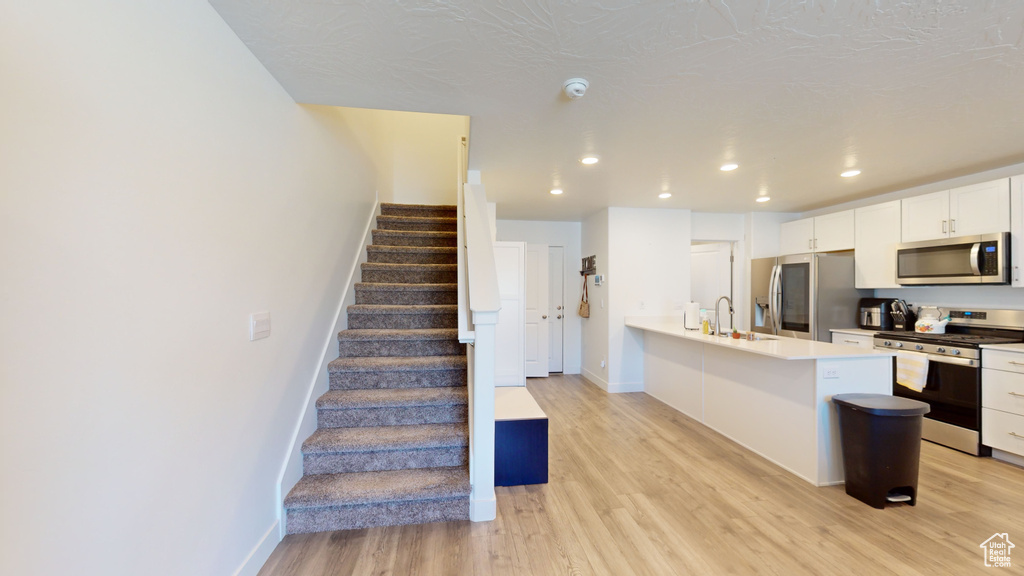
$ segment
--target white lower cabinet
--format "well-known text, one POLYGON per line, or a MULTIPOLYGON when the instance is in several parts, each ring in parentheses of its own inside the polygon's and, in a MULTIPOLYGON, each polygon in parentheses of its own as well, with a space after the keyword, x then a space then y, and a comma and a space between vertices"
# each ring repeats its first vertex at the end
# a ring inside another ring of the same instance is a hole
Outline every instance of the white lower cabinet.
POLYGON ((845 332, 837 330, 832 332, 832 343, 836 344, 861 347, 869 349, 873 348, 873 335, 869 334, 853 332, 845 332))
POLYGON ((983 353, 982 396, 982 443, 987 446, 1024 457, 1024 352, 1013 352, 985 349, 983 353))

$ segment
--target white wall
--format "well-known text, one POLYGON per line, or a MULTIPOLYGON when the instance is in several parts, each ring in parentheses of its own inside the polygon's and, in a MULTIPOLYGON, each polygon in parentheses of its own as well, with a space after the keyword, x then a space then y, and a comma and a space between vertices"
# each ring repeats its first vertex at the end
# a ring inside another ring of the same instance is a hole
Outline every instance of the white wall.
POLYGON ((553 246, 564 246, 564 257, 563 266, 564 271, 565 317, 563 327, 563 372, 567 374, 579 374, 581 370, 581 326, 583 321, 576 312, 582 289, 582 281, 579 273, 581 260, 581 222, 555 222, 531 221, 497 220, 497 239, 503 241, 516 241, 553 246))
POLYGON ((374 202, 374 177, 367 160, 337 110, 296 105, 204 0, 96 2, 5 2, 0 9, 0 158, 0 293, 0 447, 5 471, 0 477, 0 574, 158 575, 254 573, 276 542, 275 484, 307 389, 318 374, 320 357, 374 202), (247 314, 263 309, 272 312, 272 337, 254 343, 247 340, 247 314))
MULTIPOLYGON (((588 277, 591 317, 581 320, 581 374, 605 390, 609 390, 607 361, 609 350, 609 319, 607 306, 609 297, 608 284, 594 286, 593 276, 588 277)), ((597 274, 608 275, 610 270, 608 258, 609 250, 609 210, 605 209, 590 216, 581 223, 581 257, 595 255, 597 259, 597 274)))
MULTIPOLYGON (((732 244, 734 262, 732 268, 732 297, 734 306, 734 325, 741 330, 749 329, 748 319, 750 291, 749 272, 750 266, 749 262, 750 244, 747 240, 748 234, 766 235, 765 228, 771 228, 765 221, 761 214, 691 213, 691 232, 693 241, 726 241, 732 244), (756 218, 757 226, 748 228, 748 222, 756 218)), ((779 232, 778 222, 774 217, 768 221, 774 223, 774 243, 777 248, 779 232)), ((716 302, 701 302, 702 307, 712 311, 716 302)), ((701 272, 696 270, 691 270, 691 274, 695 275, 701 272)), ((721 308, 724 314, 727 309, 724 303, 721 308)))
POLYGON ((608 208, 608 290, 610 294, 608 314, 609 345, 609 391, 642 391, 643 375, 643 332, 624 327, 625 316, 682 316, 682 305, 690 300, 690 264, 691 214, 689 210, 608 208))
POLYGON ((452 204, 456 203, 457 143, 459 138, 469 135, 469 120, 467 116, 353 108, 340 108, 377 169, 379 194, 382 202, 421 204, 452 204))

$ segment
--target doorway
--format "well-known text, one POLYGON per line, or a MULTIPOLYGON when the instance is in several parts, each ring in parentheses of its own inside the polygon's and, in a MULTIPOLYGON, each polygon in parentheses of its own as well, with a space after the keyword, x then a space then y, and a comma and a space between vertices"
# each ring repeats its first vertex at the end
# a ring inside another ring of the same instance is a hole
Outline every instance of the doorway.
MULTIPOLYGON (((715 321, 715 304, 721 296, 729 296, 733 303, 734 311, 739 309, 733 289, 732 274, 733 246, 732 242, 695 242, 691 247, 691 300, 700 304, 700 308, 708 310, 708 317, 713 328, 715 321)), ((728 308, 723 306, 721 328, 731 330, 735 326, 729 325, 728 308)))

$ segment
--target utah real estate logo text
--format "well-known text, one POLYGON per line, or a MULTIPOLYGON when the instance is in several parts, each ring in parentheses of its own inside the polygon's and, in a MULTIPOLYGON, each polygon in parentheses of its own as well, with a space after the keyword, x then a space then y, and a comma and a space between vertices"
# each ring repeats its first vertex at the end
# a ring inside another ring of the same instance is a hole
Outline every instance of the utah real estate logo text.
POLYGON ((1008 538, 1008 533, 996 533, 980 545, 984 552, 984 561, 986 567, 1011 567, 1011 551, 1015 546, 1008 538))

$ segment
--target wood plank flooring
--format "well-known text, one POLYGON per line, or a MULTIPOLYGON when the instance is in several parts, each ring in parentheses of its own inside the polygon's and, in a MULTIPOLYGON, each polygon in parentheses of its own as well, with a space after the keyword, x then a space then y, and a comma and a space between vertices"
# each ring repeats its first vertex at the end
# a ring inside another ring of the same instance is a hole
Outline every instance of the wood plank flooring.
POLYGON ((878 511, 846 495, 842 486, 816 488, 642 393, 609 395, 576 375, 530 380, 528 386, 550 418, 550 483, 542 485, 498 489, 498 519, 489 523, 459 522, 288 536, 279 544, 259 576, 311 576, 353 574, 483 575, 578 575, 753 574, 816 575, 835 574, 928 576, 942 574, 1024 574, 1024 469, 990 459, 976 458, 927 442, 923 442, 918 506, 894 505, 878 511), (1012 568, 984 568, 980 544, 996 532, 1005 533, 1023 550, 1013 555, 1012 568))

